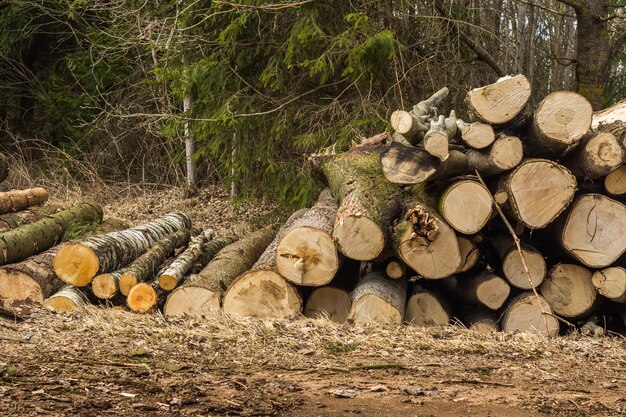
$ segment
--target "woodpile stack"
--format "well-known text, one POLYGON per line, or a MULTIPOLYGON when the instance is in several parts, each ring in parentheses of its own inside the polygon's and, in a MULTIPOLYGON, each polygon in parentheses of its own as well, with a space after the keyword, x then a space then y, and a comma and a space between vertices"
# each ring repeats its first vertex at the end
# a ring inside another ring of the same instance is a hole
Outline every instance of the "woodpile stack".
MULTIPOLYGON (((394 110, 389 121, 394 133, 381 133, 341 153, 325 152, 310 157, 311 167, 323 176, 326 186, 313 207, 296 211, 279 228, 266 227, 241 237, 215 236, 212 230, 194 231, 189 216, 176 212, 135 227, 92 236, 56 245, 65 229, 78 220, 100 221, 103 215, 92 206, 81 205, 51 213, 36 208, 12 217, 0 216, 0 263, 9 263, 0 269, 0 297, 12 299, 29 298, 56 310, 69 310, 90 302, 127 306, 132 312, 162 311, 165 316, 204 316, 221 311, 231 315, 278 318, 304 316, 315 318, 323 316, 338 322, 441 326, 457 321, 476 331, 529 331, 552 336, 578 325, 585 334, 605 334, 607 325, 625 328, 626 310, 626 122, 608 109, 598 114, 604 122, 593 122, 592 106, 580 95, 568 91, 554 92, 532 106, 530 84, 519 74, 470 91, 466 97, 467 117, 454 111, 442 113, 449 89, 443 88, 409 109, 394 110), (36 245, 24 245, 23 236, 38 236, 36 245)), ((0 196, 0 211, 19 211, 48 198, 34 188, 25 204, 19 191, 12 197, 0 196)))

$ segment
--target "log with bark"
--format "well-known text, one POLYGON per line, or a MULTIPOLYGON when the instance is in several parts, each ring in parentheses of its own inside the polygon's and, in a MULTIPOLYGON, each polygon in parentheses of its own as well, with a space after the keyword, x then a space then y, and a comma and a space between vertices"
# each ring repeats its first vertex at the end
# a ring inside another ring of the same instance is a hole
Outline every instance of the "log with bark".
POLYGON ((452 228, 431 208, 422 202, 418 194, 414 193, 407 203, 407 209, 404 216, 394 228, 392 236, 392 246, 395 253, 400 258, 419 275, 428 279, 440 279, 451 275, 459 269, 462 261, 457 238, 452 228))
POLYGON ((230 286, 233 280, 251 268, 275 237, 276 231, 269 226, 256 231, 239 240, 233 237, 217 239, 210 243, 214 244, 230 240, 231 242, 221 249, 202 271, 192 278, 187 280, 169 295, 164 307, 164 313, 165 317, 182 315, 199 316, 214 314, 220 307, 220 301, 223 291, 230 286))
POLYGON ((0 233, 2 233, 16 228, 23 225, 33 223, 42 219, 46 216, 51 215, 62 209, 57 205, 49 205, 38 206, 34 206, 24 210, 0 215, 0 233))
POLYGON ((522 143, 518 136, 500 134, 493 144, 488 148, 479 150, 473 149, 468 150, 466 154, 469 167, 472 171, 477 171, 483 177, 490 177, 512 169, 520 164, 524 155, 522 143))
POLYGON ((474 234, 480 231, 486 224, 491 217, 492 213, 492 199, 490 191, 478 181, 463 179, 452 183, 441 193, 438 203, 438 211, 451 227, 457 231, 464 234, 474 234))
POLYGON ((538 229, 543 228, 550 224, 560 213, 564 211, 573 199, 576 188, 576 180, 569 170, 556 162, 545 159, 529 159, 524 161, 512 171, 500 178, 499 190, 507 196, 506 200, 509 211, 515 219, 525 226, 531 229, 538 229))
POLYGON ((392 279, 399 279, 405 276, 407 269, 406 264, 400 260, 396 258, 390 258, 386 263, 385 272, 388 277, 392 279))
POLYGON ((411 111, 398 110, 391 114, 390 123, 397 134, 401 135, 402 139, 409 144, 414 145, 422 139, 424 132, 428 131, 430 126, 429 121, 430 117, 437 108, 449 94, 448 88, 444 87, 436 92, 427 99, 422 101, 415 105, 411 111))
POLYGON ((280 275, 277 271, 277 248, 288 232, 292 230, 294 225, 307 214, 308 209, 301 209, 292 214, 280 229, 273 240, 268 246, 251 269, 238 277, 230 284, 223 294, 222 307, 224 312, 238 316, 263 317, 273 317, 277 318, 292 317, 301 312, 302 302, 300 295, 293 285, 280 275))
POLYGON ((562 245, 568 253, 580 262, 591 268, 604 268, 611 265, 621 257, 626 251, 626 205, 600 194, 589 193, 581 196, 576 200, 568 214, 560 237, 562 245))
POLYGON ((340 265, 340 259, 332 237, 335 218, 337 213, 337 204, 329 189, 325 189, 321 192, 315 205, 303 213, 301 217, 297 218, 285 229, 279 232, 280 238, 276 250, 276 269, 279 274, 294 284, 305 286, 322 286, 327 284, 333 279, 340 265))
POLYGON ((570 91, 558 91, 550 94, 541 101, 534 112, 531 133, 528 137, 528 149, 531 154, 537 156, 560 156, 574 148, 591 127, 593 111, 590 102, 581 95, 570 91))
POLYGON ((27 208, 33 206, 44 204, 48 198, 48 194, 46 190, 42 188, 28 188, 30 189, 18 190, 13 190, 5 192, 0 192, 0 214, 19 211, 27 208))
POLYGON ((348 318, 349 321, 357 324, 377 323, 382 324, 401 324, 403 320, 406 305, 407 287, 407 283, 406 279, 390 279, 383 273, 379 271, 373 270, 361 278, 351 294, 352 305, 348 318))
POLYGON ((424 135, 422 145, 427 152, 441 161, 446 160, 449 156, 449 143, 453 140, 457 133, 457 127, 456 123, 457 119, 454 111, 453 110, 448 118, 442 115, 430 123, 430 128, 424 135))
POLYGON ((498 323, 498 318, 493 311, 486 309, 473 309, 468 313, 466 315, 464 321, 468 329, 474 331, 481 333, 491 333, 500 331, 500 326, 498 323))
POLYGON ((44 307, 57 312, 70 312, 80 307, 88 305, 89 301, 85 294, 82 293, 78 288, 71 286, 66 286, 44 301, 42 305, 44 307))
POLYGON ((385 177, 389 181, 396 184, 418 184, 423 182, 449 178, 462 175, 468 172, 468 161, 466 156, 461 152, 455 150, 451 150, 448 157, 445 161, 440 161, 421 148, 405 145, 394 141, 388 146, 381 151, 381 163, 385 177))
MULTIPOLYGON (((65 244, 61 244, 39 254, 17 263, 6 265, 0 269, 0 299, 17 300, 29 300, 40 303, 62 288, 65 284, 58 278, 53 269, 53 262, 55 257, 58 252, 65 244)), ((109 218, 98 226, 91 234, 107 233, 124 227, 120 222, 112 222, 109 218)))
POLYGON ((458 118, 456 122, 462 141, 469 147, 478 150, 487 148, 496 140, 493 127, 489 124, 481 122, 468 123, 458 118))
POLYGON ((129 229, 100 236, 96 236, 86 240, 68 244, 61 249, 54 260, 54 269, 58 276, 66 283, 77 286, 84 286, 90 283, 96 275, 117 270, 128 264, 146 251, 159 240, 176 231, 188 230, 191 226, 191 220, 185 213, 174 212, 165 215, 158 219, 129 229))
POLYGON ((524 243, 520 245, 521 249, 521 254, 512 238, 508 235, 502 235, 494 237, 491 243, 499 257, 502 267, 503 274, 510 284, 517 288, 524 290, 528 290, 538 286, 542 283, 546 275, 547 268, 545 260, 541 253, 531 245, 524 243))
POLYGON ((45 217, 33 223, 27 224, 0 234, 0 265, 17 262, 46 250, 52 247, 60 242, 65 232, 71 225, 79 223, 99 223, 102 219, 102 209, 95 204, 83 203, 45 217))
POLYGON ((508 282, 491 271, 485 270, 471 277, 458 278, 454 276, 446 279, 443 283, 448 292, 456 298, 463 301, 463 302, 485 307, 492 310, 498 310, 507 300, 511 290, 508 282))
POLYGON ((323 286, 315 289, 309 296, 305 305, 304 312, 305 316, 311 318, 320 318, 324 317, 329 319, 334 322, 341 323, 345 323, 347 319, 351 306, 351 301, 349 292, 343 289, 331 286, 323 286))
POLYGON ((407 301, 404 317, 404 321, 413 326, 423 327, 438 326, 444 326, 449 323, 451 316, 451 311, 450 307, 443 297, 436 293, 422 288, 416 285, 411 292, 407 301))
POLYGON ((626 160, 626 151, 616 137, 611 132, 600 132, 585 139, 584 138, 580 145, 573 151, 564 163, 576 176, 583 177, 590 180, 595 180, 607 175, 621 166, 626 160))
POLYGON ((532 292, 526 292, 521 294, 509 301, 504 310, 501 320, 501 326, 503 331, 507 333, 512 333, 518 331, 523 331, 541 334, 545 336, 557 336, 559 332, 559 320, 554 316, 551 308, 547 301, 541 295, 537 295, 532 292))
POLYGON ((400 210, 400 189, 385 179, 380 165, 380 147, 359 146, 349 151, 326 159, 320 164, 332 193, 340 202, 333 229, 333 237, 339 250, 348 257, 357 260, 372 260, 380 255, 388 241, 388 230, 400 210))
POLYGON ((492 125, 505 125, 513 120, 525 107, 531 95, 531 87, 526 77, 522 75, 518 75, 513 77, 505 77, 501 78, 495 83, 471 90, 466 96, 465 101, 472 116, 476 119, 492 125))
POLYGON ((208 229, 203 231, 192 239, 189 244, 187 249, 180 254, 167 268, 160 272, 157 278, 160 288, 167 291, 171 291, 182 282, 184 277, 192 268, 198 259, 209 249, 214 249, 213 257, 221 248, 206 245, 213 237, 214 233, 212 229, 208 229))
POLYGON ((592 274, 592 282, 599 294, 613 301, 623 304, 626 300, 626 268, 619 266, 615 266, 596 271, 592 274))
POLYGON ((540 287, 541 293, 548 303, 555 314, 568 318, 580 318, 588 315, 594 307, 597 297, 597 291, 592 281, 592 272, 582 266, 571 264, 558 264, 549 271, 546 278, 540 287))

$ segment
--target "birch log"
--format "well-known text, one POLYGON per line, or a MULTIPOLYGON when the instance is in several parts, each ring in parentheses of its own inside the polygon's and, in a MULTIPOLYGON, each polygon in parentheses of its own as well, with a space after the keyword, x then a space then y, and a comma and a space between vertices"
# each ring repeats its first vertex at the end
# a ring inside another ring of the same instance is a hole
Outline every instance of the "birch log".
POLYGON ((171 291, 181 282, 188 271, 190 271, 200 256, 210 248, 215 250, 214 254, 221 249, 214 246, 208 248, 207 244, 212 238, 214 233, 212 229, 208 229, 203 231, 191 240, 187 249, 180 254, 165 270, 161 271, 157 279, 159 283, 159 287, 164 290, 171 291))

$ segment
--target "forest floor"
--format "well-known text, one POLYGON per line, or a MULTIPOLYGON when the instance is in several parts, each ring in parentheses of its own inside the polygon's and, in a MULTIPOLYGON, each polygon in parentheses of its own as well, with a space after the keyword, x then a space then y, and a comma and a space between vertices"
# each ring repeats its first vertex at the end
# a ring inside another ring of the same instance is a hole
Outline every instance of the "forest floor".
MULTIPOLYGON (((27 415, 128 415, 166 415, 319 416, 354 415, 382 417, 483 415, 536 416, 626 415, 626 339, 618 337, 591 338, 574 335, 552 339, 530 334, 476 334, 456 325, 440 329, 421 329, 410 327, 358 327, 334 324, 325 320, 269 321, 220 317, 205 319, 164 319, 160 314, 138 315, 119 310, 92 306, 62 315, 25 305, 19 320, 0 317, 0 416, 27 415)), ((213 188, 192 199, 182 199, 176 190, 142 193, 120 192, 115 196, 100 192, 57 195, 56 200, 66 203, 87 199, 104 203, 106 216, 121 217, 135 224, 176 208, 190 213, 199 225, 213 227, 219 235, 231 232, 243 233, 273 218, 270 205, 249 204, 232 205, 224 193, 213 188)))

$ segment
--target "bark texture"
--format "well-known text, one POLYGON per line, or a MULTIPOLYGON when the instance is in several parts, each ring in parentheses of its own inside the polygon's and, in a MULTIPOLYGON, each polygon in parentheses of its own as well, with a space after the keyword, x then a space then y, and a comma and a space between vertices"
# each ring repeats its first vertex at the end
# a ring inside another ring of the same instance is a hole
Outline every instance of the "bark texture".
POLYGON ((61 209, 60 206, 54 205, 45 205, 40 207, 32 207, 18 212, 8 213, 0 215, 0 233, 11 230, 23 225, 33 223, 42 219, 46 216, 52 215, 61 209))
MULTIPOLYGON (((160 288, 169 291, 173 290, 183 279, 203 253, 209 249, 207 245, 211 240, 213 236, 213 231, 209 229, 203 231, 191 240, 187 249, 180 254, 168 267, 159 273, 158 280, 160 288)), ((213 245, 212 249, 214 256, 222 247, 213 245)))
POLYGON ((23 210, 31 206, 40 205, 46 202, 48 198, 48 194, 46 190, 42 188, 29 188, 31 189, 19 190, 13 190, 5 192, 0 192, 0 214, 1 214, 23 210))

